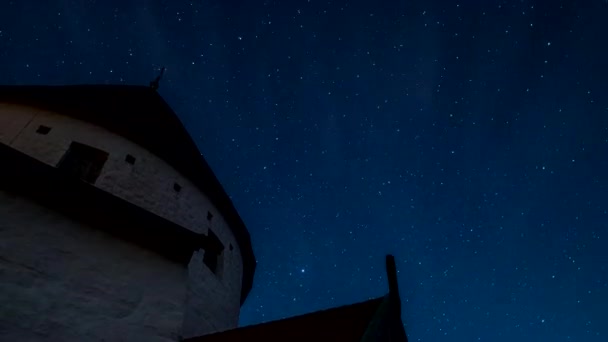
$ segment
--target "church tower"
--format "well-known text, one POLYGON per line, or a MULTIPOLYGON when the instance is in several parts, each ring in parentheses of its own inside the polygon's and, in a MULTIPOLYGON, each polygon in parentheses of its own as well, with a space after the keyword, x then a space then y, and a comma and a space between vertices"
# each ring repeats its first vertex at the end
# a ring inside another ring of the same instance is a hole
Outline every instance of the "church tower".
POLYGON ((0 340, 113 341, 174 341, 237 328, 240 307, 251 290, 256 263, 249 234, 232 203, 181 122, 153 86, 82 85, 78 86, 0 86, 0 340))

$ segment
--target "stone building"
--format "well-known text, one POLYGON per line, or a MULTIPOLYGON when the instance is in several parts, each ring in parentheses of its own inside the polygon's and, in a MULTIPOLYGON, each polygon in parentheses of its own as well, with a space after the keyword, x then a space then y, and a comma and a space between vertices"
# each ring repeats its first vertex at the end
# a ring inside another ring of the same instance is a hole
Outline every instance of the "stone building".
POLYGON ((376 336, 404 339, 395 275, 391 290, 385 297, 354 305, 257 326, 237 329, 240 308, 252 287, 256 263, 248 231, 227 195, 176 115, 157 92, 153 81, 152 87, 103 85, 59 86, 0 86, 0 340, 31 341, 44 340, 67 341, 194 341, 241 340, 262 336, 269 338, 283 327, 307 326, 313 317, 324 317, 323 322, 333 322, 339 335, 340 318, 348 326, 358 320, 360 334, 354 340, 376 336))

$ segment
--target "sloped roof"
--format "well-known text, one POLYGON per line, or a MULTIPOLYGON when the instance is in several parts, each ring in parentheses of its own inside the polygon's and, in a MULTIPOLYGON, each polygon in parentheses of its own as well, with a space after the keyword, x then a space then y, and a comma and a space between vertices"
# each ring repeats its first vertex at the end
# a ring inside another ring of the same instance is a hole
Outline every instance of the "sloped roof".
POLYGON ((169 106, 153 88, 142 86, 112 85, 75 85, 73 86, 0 86, 0 102, 20 104, 53 111, 95 124, 124 137, 145 148, 165 161, 189 179, 203 192, 207 195, 224 217, 235 236, 242 254, 244 270, 241 295, 242 305, 252 287, 256 263, 248 231, 229 197, 177 116, 169 106))
POLYGON ((222 332, 183 340, 185 342, 204 342, 277 341, 360 341, 366 330, 385 298, 381 297, 354 304, 347 305, 275 321, 243 327, 222 332))
POLYGON ((407 336, 401 318, 401 301, 398 288, 396 265, 394 256, 389 254, 385 257, 389 291, 385 296, 350 305, 342 306, 284 319, 235 329, 213 334, 185 339, 183 342, 224 342, 279 341, 310 341, 315 342, 328 341, 393 342, 408 342, 407 336))

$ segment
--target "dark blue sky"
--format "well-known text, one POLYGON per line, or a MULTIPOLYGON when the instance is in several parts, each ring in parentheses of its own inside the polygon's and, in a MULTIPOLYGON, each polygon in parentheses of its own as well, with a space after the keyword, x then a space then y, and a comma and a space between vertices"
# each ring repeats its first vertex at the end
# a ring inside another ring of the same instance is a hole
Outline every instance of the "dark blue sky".
POLYGON ((393 253, 397 258, 404 319, 411 341, 606 341, 608 334, 608 188, 608 91, 607 1, 282 1, 4 1, 0 7, 0 84, 146 84, 157 75, 159 66, 167 66, 159 91, 181 118, 230 195, 252 234, 258 266, 253 290, 242 309, 241 324, 247 325, 368 299, 387 292, 383 255, 393 253))

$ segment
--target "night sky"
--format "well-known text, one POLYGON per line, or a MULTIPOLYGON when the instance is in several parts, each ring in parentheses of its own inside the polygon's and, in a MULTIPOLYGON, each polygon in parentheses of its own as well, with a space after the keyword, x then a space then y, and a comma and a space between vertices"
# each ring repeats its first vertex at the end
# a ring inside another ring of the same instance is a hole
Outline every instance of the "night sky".
POLYGON ((608 28, 608 1, 383 1, 227 1, 2 1, 0 8, 0 84, 148 84, 164 65, 167 69, 158 90, 184 123, 226 189, 250 231, 258 264, 254 286, 241 312, 242 326, 365 300, 388 292, 383 257, 389 252, 396 256, 406 329, 411 341, 606 341, 608 337, 608 28))

